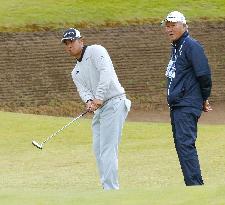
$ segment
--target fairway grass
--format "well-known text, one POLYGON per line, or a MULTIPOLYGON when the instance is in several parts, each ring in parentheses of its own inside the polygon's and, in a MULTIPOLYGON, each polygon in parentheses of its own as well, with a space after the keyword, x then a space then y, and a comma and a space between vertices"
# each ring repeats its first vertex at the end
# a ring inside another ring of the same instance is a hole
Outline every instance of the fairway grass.
POLYGON ((54 138, 41 151, 33 146, 30 141, 35 140, 40 142, 70 121, 70 118, 56 117, 15 113, 0 112, 0 118, 1 122, 0 127, 0 163, 1 167, 0 172, 0 204, 5 205, 22 205, 26 204, 31 205, 54 205, 58 204, 63 205, 101 205, 105 204, 132 205, 150 205, 148 204, 161 205, 179 204, 186 205, 192 204, 201 205, 221 205, 225 204, 225 168, 224 164, 225 160, 224 152, 225 148, 225 125, 199 125, 199 134, 197 144, 205 186, 199 187, 185 187, 183 181, 176 154, 172 140, 170 127, 169 123, 157 123, 127 122, 124 128, 123 135, 120 147, 119 160, 120 190, 104 192, 100 185, 94 158, 92 151, 91 126, 91 119, 83 118, 73 124, 54 138))
POLYGON ((73 1, 69 0, 58 1, 48 0, 14 0, 6 1, 0 0, 1 7, 0 8, 0 27, 1 31, 22 31, 31 30, 54 29, 63 28, 71 26, 82 27, 94 27, 102 25, 105 26, 138 24, 147 23, 153 23, 159 25, 162 20, 169 11, 178 10, 184 13, 187 17, 188 21, 200 21, 204 20, 211 21, 220 21, 225 19, 225 4, 224 0, 207 0, 209 1, 201 0, 159 0, 161 1, 153 0, 131 0, 127 1, 115 0, 102 1, 96 0, 88 0, 84 1, 80 0, 73 1))

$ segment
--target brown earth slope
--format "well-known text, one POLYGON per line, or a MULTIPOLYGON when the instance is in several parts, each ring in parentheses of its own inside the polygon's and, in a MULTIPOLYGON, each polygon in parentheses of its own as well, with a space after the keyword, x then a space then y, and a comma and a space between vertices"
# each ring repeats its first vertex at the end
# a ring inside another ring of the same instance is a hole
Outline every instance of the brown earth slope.
MULTIPOLYGON (((70 73, 73 67, 74 61, 64 51, 64 47, 59 43, 64 29, 56 31, 28 32, 8 33, 0 33, 0 105, 2 109, 13 111, 21 110, 25 112, 25 108, 29 108, 28 112, 57 115, 65 115, 72 114, 79 109, 71 109, 77 106, 70 102, 79 103, 80 99, 78 95, 71 79, 70 73), (54 106, 61 107, 55 110, 54 106), (54 107, 48 109, 46 106, 54 107)), ((154 110, 163 114, 167 108, 165 96, 166 92, 165 68, 169 58, 170 46, 159 25, 154 25, 146 24, 144 25, 96 29, 90 28, 80 29, 85 38, 86 44, 101 44, 107 48, 112 58, 119 78, 133 104, 133 112, 146 111, 150 114, 154 110)), ((191 35, 202 43, 212 68, 213 80, 213 86, 212 95, 210 99, 213 104, 220 104, 221 108, 224 109, 225 93, 225 57, 224 53, 225 41, 225 23, 206 23, 200 23, 190 24, 189 28, 191 35)), ((140 115, 145 116, 146 112, 140 115)), ((132 112, 129 117, 132 118, 132 112)))

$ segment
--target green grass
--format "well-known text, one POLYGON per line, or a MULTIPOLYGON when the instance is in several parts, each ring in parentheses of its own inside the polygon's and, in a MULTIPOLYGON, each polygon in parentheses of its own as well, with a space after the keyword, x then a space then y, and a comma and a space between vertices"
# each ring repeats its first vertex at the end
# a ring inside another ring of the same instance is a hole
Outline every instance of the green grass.
POLYGON ((224 20, 225 16, 225 0, 207 0, 209 1, 201 0, 152 0, 128 0, 130 1, 112 0, 105 1, 97 0, 51 0, 14 0, 6 1, 0 0, 0 25, 1 31, 33 30, 42 29, 53 29, 62 28, 70 26, 86 27, 102 25, 116 25, 120 24, 124 25, 132 23, 143 23, 149 22, 160 23, 161 21, 169 11, 178 10, 184 13, 190 21, 203 19, 206 20, 224 20))
POLYGON ((225 187, 224 183, 225 173, 225 169, 224 165, 225 157, 224 153, 225 147, 225 125, 199 125, 199 137, 197 145, 201 163, 202 171, 205 181, 205 186, 201 187, 185 187, 183 181, 172 139, 169 123, 155 123, 127 122, 124 129, 119 156, 119 170, 121 189, 117 191, 104 192, 101 188, 95 164, 95 160, 92 153, 91 126, 91 119, 82 119, 76 122, 50 141, 43 150, 38 150, 30 144, 32 140, 41 141, 70 121, 68 118, 20 114, 14 113, 0 112, 0 157, 0 204, 9 205, 54 205, 58 204, 69 205, 73 204, 80 205, 85 205, 89 204, 94 205, 116 204, 123 205, 147 205, 151 204, 158 205, 183 204, 210 205, 225 204, 225 187))

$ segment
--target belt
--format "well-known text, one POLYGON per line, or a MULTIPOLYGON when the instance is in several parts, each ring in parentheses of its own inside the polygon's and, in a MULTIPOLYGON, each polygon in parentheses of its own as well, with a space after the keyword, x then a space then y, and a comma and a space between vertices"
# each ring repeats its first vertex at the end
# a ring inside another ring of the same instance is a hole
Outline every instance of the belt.
POLYGON ((100 107, 102 107, 110 101, 114 99, 120 98, 123 99, 124 98, 125 99, 126 98, 126 94, 124 93, 122 94, 120 94, 112 97, 104 101, 102 106, 100 107))

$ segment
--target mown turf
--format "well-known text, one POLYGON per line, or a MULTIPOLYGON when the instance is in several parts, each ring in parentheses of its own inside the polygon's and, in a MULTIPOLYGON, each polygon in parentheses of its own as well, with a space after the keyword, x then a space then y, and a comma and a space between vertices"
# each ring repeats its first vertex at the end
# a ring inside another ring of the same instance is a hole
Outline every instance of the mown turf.
POLYGON ((94 157, 92 153, 90 119, 82 119, 72 125, 50 141, 43 150, 38 150, 30 144, 32 140, 42 141, 49 135, 63 126, 71 120, 67 118, 31 115, 27 115, 15 113, 0 112, 0 157, 0 162, 1 166, 0 173, 0 204, 9 205, 19 205, 26 204, 33 205, 49 204, 54 205, 59 204, 68 205, 72 204, 81 205, 93 204, 94 205, 109 204, 134 205, 138 204, 143 205, 155 204, 159 205, 172 204, 194 204, 198 205, 213 204, 225 204, 225 187, 224 183, 225 173, 224 161, 225 161, 224 151, 225 147, 225 125, 199 125, 199 137, 197 145, 202 167, 202 171, 205 181, 205 186, 201 187, 185 187, 183 183, 181 172, 171 137, 170 125, 166 123, 155 123, 127 122, 124 128, 119 157, 119 169, 121 189, 118 191, 104 192, 101 188, 98 177, 94 157))
POLYGON ((75 1, 67 0, 62 1, 44 0, 14 0, 6 1, 0 0, 0 31, 7 31, 53 29, 62 28, 70 26, 86 27, 104 25, 116 25, 120 24, 125 25, 133 23, 137 24, 142 23, 155 23, 159 24, 168 12, 174 10, 178 10, 182 12, 186 15, 189 22, 192 21, 207 20, 211 21, 220 20, 224 20, 225 16, 225 0, 215 0, 217 1, 209 0, 208 1, 202 0, 169 0, 171 1, 163 0, 131 0, 127 1, 115 0, 102 1, 96 0, 73 0, 75 1))

